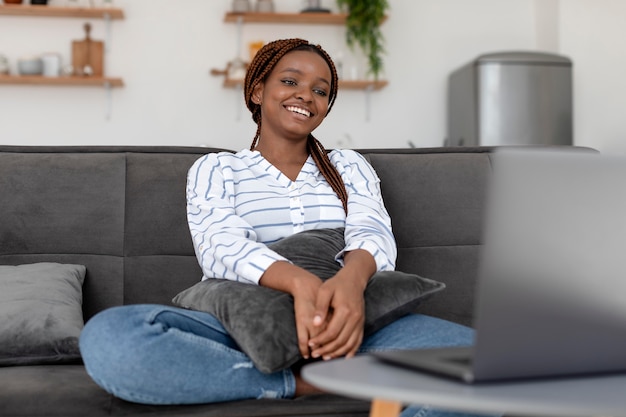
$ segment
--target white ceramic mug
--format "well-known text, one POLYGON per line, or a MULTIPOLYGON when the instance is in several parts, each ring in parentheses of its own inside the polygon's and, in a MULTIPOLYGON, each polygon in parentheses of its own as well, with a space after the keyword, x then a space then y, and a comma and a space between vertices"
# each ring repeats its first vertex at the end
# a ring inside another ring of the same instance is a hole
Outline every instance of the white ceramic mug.
POLYGON ((269 13, 274 12, 274 5, 273 0, 257 0, 256 7, 256 11, 258 12, 265 13, 269 13))
POLYGON ((59 54, 55 53, 46 53, 41 55, 41 57, 43 64, 43 76, 50 77, 57 77, 60 75, 61 67, 61 58, 59 54))

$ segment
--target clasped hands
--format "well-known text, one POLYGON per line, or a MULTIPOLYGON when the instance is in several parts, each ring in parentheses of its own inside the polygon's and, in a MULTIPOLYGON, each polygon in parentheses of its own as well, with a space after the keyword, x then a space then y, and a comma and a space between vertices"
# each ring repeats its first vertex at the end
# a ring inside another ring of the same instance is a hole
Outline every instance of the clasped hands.
POLYGON ((344 267, 334 276, 324 281, 315 275, 299 267, 287 262, 275 262, 261 278, 259 284, 290 293, 293 297, 299 350, 304 358, 322 358, 326 360, 343 356, 350 357, 354 356, 363 341, 365 317, 364 291, 369 279, 376 271, 376 265, 373 257, 367 252, 360 249, 344 254, 344 267))
POLYGON ((326 360, 342 356, 351 357, 355 355, 363 339, 363 332, 365 319, 364 310, 363 286, 356 281, 337 275, 323 282, 317 278, 301 286, 300 290, 294 294, 294 304, 299 350, 304 358, 322 358, 326 360))

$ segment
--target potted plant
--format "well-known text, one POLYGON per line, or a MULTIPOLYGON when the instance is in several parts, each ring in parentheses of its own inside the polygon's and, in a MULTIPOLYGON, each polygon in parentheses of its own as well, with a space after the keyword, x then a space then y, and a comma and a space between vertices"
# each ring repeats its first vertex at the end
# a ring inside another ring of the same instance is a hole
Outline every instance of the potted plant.
POLYGON ((367 57, 368 67, 368 73, 373 75, 377 80, 383 68, 384 40, 380 27, 389 8, 388 0, 336 0, 339 8, 347 11, 346 30, 346 41, 349 47, 353 49, 357 45, 361 48, 367 57))

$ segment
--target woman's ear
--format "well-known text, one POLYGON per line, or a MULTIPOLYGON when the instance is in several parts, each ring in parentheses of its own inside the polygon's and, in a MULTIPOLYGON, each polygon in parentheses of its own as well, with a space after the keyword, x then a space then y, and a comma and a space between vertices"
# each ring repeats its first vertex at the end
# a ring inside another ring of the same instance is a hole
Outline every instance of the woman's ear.
POLYGON ((261 105, 262 101, 263 89, 263 83, 258 83, 254 88, 251 97, 252 102, 258 105, 261 105))

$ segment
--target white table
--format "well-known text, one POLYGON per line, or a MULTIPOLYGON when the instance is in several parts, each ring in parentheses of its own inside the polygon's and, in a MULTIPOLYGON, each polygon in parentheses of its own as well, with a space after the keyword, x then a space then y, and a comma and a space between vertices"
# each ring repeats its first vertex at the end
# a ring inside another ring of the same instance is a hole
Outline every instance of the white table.
POLYGON ((398 415, 402 404, 418 404, 451 410, 492 414, 525 414, 547 416, 589 417, 596 416, 626 417, 626 374, 601 376, 538 380, 470 385, 444 378, 384 364, 372 357, 365 355, 350 359, 341 359, 307 365, 302 369, 302 376, 308 382, 326 391, 351 397, 373 400, 371 417, 389 417, 398 415))

